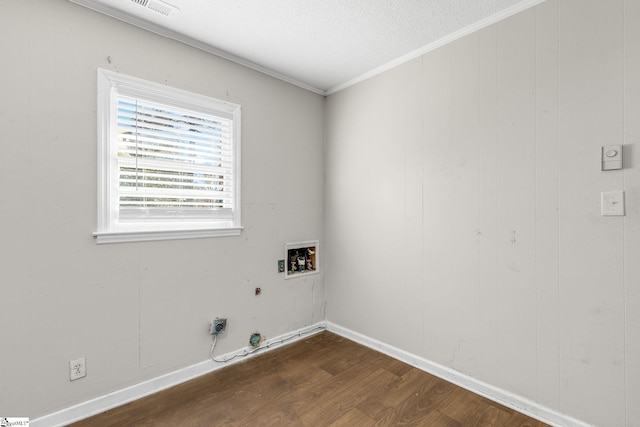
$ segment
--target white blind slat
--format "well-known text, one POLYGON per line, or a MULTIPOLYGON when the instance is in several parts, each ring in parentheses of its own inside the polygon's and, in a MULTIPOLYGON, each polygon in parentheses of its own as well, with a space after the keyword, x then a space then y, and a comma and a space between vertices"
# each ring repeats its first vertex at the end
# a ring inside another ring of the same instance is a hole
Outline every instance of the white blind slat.
POLYGON ((177 129, 188 127, 193 127, 205 132, 209 129, 214 129, 222 127, 229 127, 231 123, 231 119, 200 113, 193 111, 181 110, 177 108, 157 103, 153 103, 141 99, 131 98, 124 96, 120 96, 118 100, 118 117, 139 117, 139 122, 160 123, 164 122, 170 124, 172 128, 177 129))

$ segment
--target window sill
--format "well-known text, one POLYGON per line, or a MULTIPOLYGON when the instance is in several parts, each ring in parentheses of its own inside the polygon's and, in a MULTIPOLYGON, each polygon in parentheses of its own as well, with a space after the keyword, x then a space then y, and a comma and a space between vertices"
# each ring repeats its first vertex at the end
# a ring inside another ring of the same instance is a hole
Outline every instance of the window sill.
POLYGON ((96 232, 92 234, 96 239, 97 244, 124 243, 154 241, 204 238, 213 237, 223 237, 240 235, 242 227, 234 227, 230 228, 212 229, 174 230, 152 231, 122 232, 96 232))

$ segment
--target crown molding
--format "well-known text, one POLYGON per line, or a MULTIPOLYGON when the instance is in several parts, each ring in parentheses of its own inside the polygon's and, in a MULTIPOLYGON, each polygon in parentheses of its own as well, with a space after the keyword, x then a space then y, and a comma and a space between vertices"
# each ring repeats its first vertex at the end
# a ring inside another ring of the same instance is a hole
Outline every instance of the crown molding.
POLYGON ((320 95, 327 95, 324 90, 305 83, 284 74, 275 71, 202 42, 190 37, 185 36, 176 32, 155 24, 94 0, 67 0, 73 3, 82 6, 137 27, 151 32, 167 38, 172 39, 211 54, 254 70, 320 95))
POLYGON ((418 49, 345 82, 335 86, 325 91, 325 95, 330 95, 338 92, 356 84, 369 79, 375 76, 421 56, 427 53, 472 33, 489 26, 534 6, 547 0, 527 0, 497 13, 428 44, 418 49))

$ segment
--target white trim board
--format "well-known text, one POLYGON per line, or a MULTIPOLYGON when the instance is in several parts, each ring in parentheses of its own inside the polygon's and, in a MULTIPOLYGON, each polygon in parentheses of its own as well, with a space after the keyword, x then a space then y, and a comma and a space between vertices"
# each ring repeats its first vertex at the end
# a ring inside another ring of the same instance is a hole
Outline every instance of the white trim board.
MULTIPOLYGON (((293 342, 319 332, 325 329, 380 352, 510 408, 551 425, 559 427, 593 427, 588 424, 543 406, 530 400, 490 385, 451 369, 333 323, 324 321, 265 341, 262 348, 265 349, 245 356, 252 357, 278 347, 282 341, 293 342)), ((90 400, 45 416, 30 421, 31 427, 54 427, 63 426, 125 404, 233 364, 247 358, 238 357, 225 363, 218 363, 208 360, 196 364, 90 400)), ((218 357, 227 359, 244 354, 247 348, 242 348, 218 357)))
POLYGON ((108 5, 96 2, 92 0, 68 0, 71 2, 137 27, 151 32, 167 38, 172 39, 198 49, 246 67, 320 95, 325 95, 325 91, 303 82, 245 59, 192 38, 149 22, 145 20, 128 14, 108 5))
POLYGON ((247 348, 242 348, 215 358, 230 359, 223 363, 215 363, 211 359, 187 367, 93 399, 36 419, 31 420, 30 427, 54 427, 63 426, 95 415, 193 379, 246 359, 280 347, 282 345, 294 342, 320 332, 326 329, 325 321, 264 341, 257 351, 247 353, 247 348))
POLYGON ((320 95, 327 96, 333 94, 384 72, 423 55, 442 46, 539 4, 547 0, 524 0, 517 4, 443 37, 387 63, 379 66, 354 78, 327 89, 319 88, 284 74, 260 65, 192 38, 128 14, 110 6, 91 0, 68 0, 71 2, 127 23, 162 36, 172 39, 201 50, 286 82, 320 95))
POLYGON ((470 391, 484 397, 536 419, 557 427, 592 427, 591 425, 551 409, 518 395, 488 384, 447 367, 412 354, 408 352, 333 323, 327 322, 327 330, 387 355, 470 391))
POLYGON ((524 1, 458 30, 448 35, 442 37, 424 46, 387 63, 373 69, 363 74, 324 91, 325 96, 330 95, 369 79, 382 73, 421 56, 440 47, 450 43, 465 36, 501 21, 509 17, 539 4, 547 0, 524 0, 524 1))

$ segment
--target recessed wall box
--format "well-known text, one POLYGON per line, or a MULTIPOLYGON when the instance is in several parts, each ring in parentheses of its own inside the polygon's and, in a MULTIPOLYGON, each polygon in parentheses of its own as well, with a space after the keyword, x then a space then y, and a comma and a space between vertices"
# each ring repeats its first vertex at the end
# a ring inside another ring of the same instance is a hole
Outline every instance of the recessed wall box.
POLYGON ((289 243, 285 244, 285 254, 286 272, 285 277, 286 279, 318 273, 320 267, 319 256, 319 240, 294 243, 289 243))
POLYGON ((608 146, 603 146, 602 149, 601 160, 602 158, 602 171, 613 170, 618 170, 623 168, 623 152, 622 145, 612 145, 608 146))
POLYGON ((209 333, 212 335, 217 335, 225 331, 227 322, 227 318, 216 318, 211 321, 209 333))

